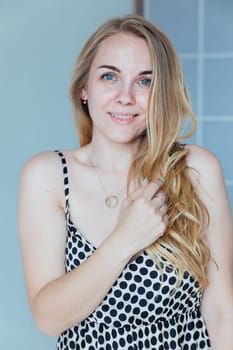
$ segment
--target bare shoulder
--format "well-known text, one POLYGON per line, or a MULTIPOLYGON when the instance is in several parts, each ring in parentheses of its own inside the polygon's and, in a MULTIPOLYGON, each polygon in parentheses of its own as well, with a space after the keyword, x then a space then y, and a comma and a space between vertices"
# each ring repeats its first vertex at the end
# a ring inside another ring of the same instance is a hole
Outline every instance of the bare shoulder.
POLYGON ((30 172, 34 173, 35 172, 43 172, 47 170, 51 170, 52 168, 58 164, 58 155, 53 151, 44 151, 34 155, 25 162, 23 169, 22 174, 30 172))
POLYGON ((200 146, 196 145, 187 145, 186 148, 188 149, 187 162, 187 166, 195 171, 190 173, 192 180, 210 190, 214 187, 219 186, 224 186, 224 177, 221 164, 219 160, 213 153, 206 149, 200 146))
POLYGON ((24 165, 22 170, 21 177, 22 179, 26 178, 30 178, 36 180, 38 184, 39 185, 43 179, 51 177, 55 177, 52 175, 56 174, 60 164, 58 157, 58 155, 53 151, 44 151, 33 156, 29 159, 27 161, 24 165))
POLYGON ((24 193, 29 191, 35 194, 38 192, 45 192, 53 194, 56 199, 62 200, 63 196, 63 179, 61 162, 58 155, 53 151, 45 151, 32 156, 24 165, 21 173, 20 184, 20 191, 24 193))
POLYGON ((204 175, 206 171, 209 173, 209 170, 213 169, 217 170, 219 167, 221 170, 221 166, 220 162, 216 156, 211 152, 205 148, 197 145, 191 144, 193 145, 187 145, 186 148, 188 149, 187 164, 188 166, 197 170, 201 173, 200 174, 204 175))

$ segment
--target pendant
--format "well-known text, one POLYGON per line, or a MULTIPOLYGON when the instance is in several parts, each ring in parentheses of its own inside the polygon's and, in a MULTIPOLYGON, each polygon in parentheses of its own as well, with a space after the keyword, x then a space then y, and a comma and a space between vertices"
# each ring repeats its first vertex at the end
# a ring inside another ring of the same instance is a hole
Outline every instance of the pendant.
POLYGON ((108 196, 105 200, 105 203, 107 207, 111 208, 115 208, 118 204, 118 197, 114 195, 110 195, 112 196, 108 196))

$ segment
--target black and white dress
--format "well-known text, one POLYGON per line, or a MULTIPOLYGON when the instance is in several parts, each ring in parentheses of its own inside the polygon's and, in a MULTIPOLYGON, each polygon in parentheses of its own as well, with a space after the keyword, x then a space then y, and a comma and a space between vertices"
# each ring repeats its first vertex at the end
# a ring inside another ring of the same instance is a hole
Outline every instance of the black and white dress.
MULTIPOLYGON (((134 350, 146 349, 165 350, 180 349, 184 350, 211 349, 209 338, 205 323, 200 313, 200 302, 202 296, 198 286, 198 282, 188 273, 184 274, 181 285, 174 290, 176 283, 176 274, 167 264, 163 276, 145 251, 134 260, 128 263, 103 300, 93 313, 80 323, 62 333, 57 340, 56 350, 134 350)), ((62 161, 63 167, 66 207, 67 231, 66 258, 66 271, 68 272, 80 265, 97 249, 88 241, 71 221, 69 207, 69 191, 68 170, 64 154, 58 151, 62 161)))

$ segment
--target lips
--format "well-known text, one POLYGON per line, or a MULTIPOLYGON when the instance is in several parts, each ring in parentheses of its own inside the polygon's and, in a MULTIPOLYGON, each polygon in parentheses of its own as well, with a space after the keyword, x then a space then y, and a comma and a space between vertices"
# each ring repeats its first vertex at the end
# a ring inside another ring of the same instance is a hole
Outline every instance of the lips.
POLYGON ((125 113, 109 113, 113 119, 114 118, 120 120, 130 120, 137 116, 139 114, 125 113))

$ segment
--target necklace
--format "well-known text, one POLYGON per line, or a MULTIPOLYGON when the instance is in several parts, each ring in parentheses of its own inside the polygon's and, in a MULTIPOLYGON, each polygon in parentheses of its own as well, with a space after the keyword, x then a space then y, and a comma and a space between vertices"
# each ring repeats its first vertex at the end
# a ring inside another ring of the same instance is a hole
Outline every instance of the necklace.
POLYGON ((108 194, 105 188, 103 181, 99 172, 95 165, 93 164, 88 155, 87 151, 86 150, 87 156, 88 161, 90 164, 94 169, 96 171, 97 177, 99 181, 101 187, 106 196, 105 199, 105 205, 109 208, 116 208, 119 202, 119 201, 118 197, 122 194, 125 189, 125 185, 124 188, 117 194, 108 194))

